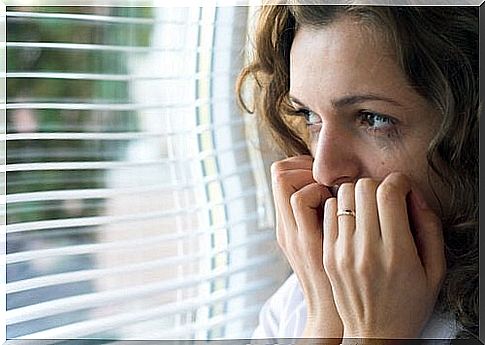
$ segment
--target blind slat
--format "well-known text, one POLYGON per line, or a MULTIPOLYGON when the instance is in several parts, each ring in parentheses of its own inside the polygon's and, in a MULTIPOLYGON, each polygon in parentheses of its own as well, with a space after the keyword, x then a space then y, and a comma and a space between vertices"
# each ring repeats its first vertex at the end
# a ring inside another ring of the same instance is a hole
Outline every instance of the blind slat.
MULTIPOLYGON (((163 23, 164 25, 197 26, 206 23, 203 21, 195 21, 186 20, 188 21, 151 18, 134 17, 114 16, 107 16, 92 14, 53 13, 34 12, 7 11, 5 16, 12 18, 44 19, 67 20, 91 21, 96 22, 116 23, 125 24, 132 24, 151 25, 159 23, 163 23)), ((219 21, 217 26, 228 26, 236 28, 245 28, 245 25, 236 24, 232 22, 219 21)))
MULTIPOLYGON (((125 188, 120 188, 118 189, 94 189, 82 191, 74 190, 62 190, 40 192, 9 194, 6 196, 9 203, 39 201, 41 196, 45 196, 49 200, 60 200, 61 196, 63 201, 66 193, 72 193, 73 196, 80 196, 80 200, 85 197, 81 196, 85 193, 88 199, 91 195, 93 198, 97 195, 103 195, 108 198, 111 195, 121 195, 131 189, 125 188)), ((177 181, 173 184, 155 185, 151 185, 147 187, 136 187, 137 192, 143 193, 152 189, 155 190, 170 190, 176 192, 187 188, 194 187, 199 183, 206 183, 206 184, 217 181, 222 181, 236 175, 244 176, 245 174, 250 173, 252 168, 251 166, 246 166, 236 172, 226 174, 214 175, 206 177, 201 180, 192 180, 191 183, 184 184, 177 181)), ((21 223, 17 224, 10 224, 10 233, 22 231, 29 231, 29 228, 22 228, 22 230, 18 230, 15 225, 24 224, 26 223, 21 223)), ((65 199, 70 199, 67 195, 65 199)), ((5 172, 5 166, 3 168, 5 172)))
MULTIPOLYGON (((221 130, 226 127, 231 127, 238 128, 245 124, 245 121, 242 119, 238 121, 222 122, 217 124, 209 125, 198 125, 192 130, 187 130, 159 132, 90 132, 92 133, 86 132, 81 133, 77 132, 61 132, 45 133, 41 132, 37 133, 16 133, 6 134, 6 141, 24 140, 120 140, 143 139, 149 137, 172 136, 176 135, 181 136, 189 134, 198 134, 206 131, 215 130, 221 130)), ((227 151, 227 148, 217 150, 217 152, 222 152, 227 151)), ((242 145, 242 142, 237 142, 233 145, 242 145)))
POLYGON ((86 294, 54 300, 6 311, 6 319, 7 325, 18 323, 63 313, 86 309, 99 307, 113 303, 120 302, 149 295, 158 294, 171 290, 196 286, 214 279, 230 276, 242 272, 249 272, 261 269, 261 265, 269 264, 277 259, 273 256, 265 256, 261 257, 253 258, 247 260, 244 265, 240 265, 229 268, 215 269, 209 274, 186 277, 182 279, 161 282, 157 283, 145 284, 141 286, 86 294))
MULTIPOLYGON (((242 176, 246 174, 251 172, 252 167, 248 165, 248 167, 240 170, 240 171, 224 174, 216 175, 212 175, 205 177, 201 179, 195 180, 192 182, 202 183, 206 183, 206 184, 217 181, 222 181, 228 178, 235 176, 239 174, 242 176)), ((79 182, 92 181, 99 181, 99 179, 88 180, 80 179, 79 182)), ((5 165, 1 165, 3 166, 0 166, 0 172, 4 172, 5 174, 5 165)), ((15 194, 8 194, 8 196, 11 196, 23 194, 24 193, 19 193, 15 194)), ((181 184, 182 189, 185 189, 182 187, 186 186, 190 186, 189 184, 185 185, 181 184)), ((9 185, 14 185, 14 183, 10 181, 9 185)), ((32 192, 35 193, 42 193, 40 192, 32 192)), ((177 181, 173 182, 176 183, 177 181)))
MULTIPOLYGON (((41 249, 8 254, 7 253, 6 260, 7 264, 12 264, 37 259, 41 259, 49 257, 66 255, 69 253, 74 253, 71 255, 76 255, 90 253, 103 252, 106 248, 112 246, 107 244, 100 243, 96 244, 78 245, 75 248, 71 247, 68 251, 62 248, 48 249, 41 249)), ((256 220, 258 216, 254 214, 245 217, 237 221, 229 221, 225 227, 217 226, 210 226, 200 229, 189 229, 187 234, 178 234, 178 233, 166 235, 155 236, 151 238, 151 241, 135 240, 131 241, 132 245, 130 247, 128 242, 118 242, 119 246, 118 248, 132 248, 135 250, 133 243, 141 243, 145 245, 154 244, 154 240, 161 241, 170 241, 179 240, 188 237, 192 234, 196 236, 209 233, 229 227, 234 227, 238 225, 256 220)))
MULTIPOLYGON (((182 53, 186 52, 190 53, 212 51, 215 49, 209 47, 185 48, 187 47, 181 48, 162 47, 152 46, 148 47, 140 46, 111 45, 76 43, 41 42, 13 42, 11 41, 6 43, 7 48, 16 48, 49 49, 75 50, 82 51, 95 51, 128 53, 132 54, 160 52, 167 53, 182 53)), ((230 47, 223 48, 222 46, 221 51, 225 53, 229 53, 236 48, 230 47)))
MULTIPOLYGON (((7 11, 5 16, 12 18, 31 18, 38 19, 36 18, 63 20, 61 19, 74 20, 78 20, 100 22, 116 23, 131 24, 136 24, 151 25, 156 21, 152 18, 122 17, 123 16, 107 16, 91 14, 82 14, 60 13, 27 12, 13 11, 7 11)), ((171 22, 176 23, 183 25, 187 22, 171 22)))
POLYGON ((90 162, 58 162, 28 163, 6 164, 6 172, 23 171, 63 170, 103 170, 116 169, 137 166, 148 166, 168 164, 183 161, 192 161, 195 159, 201 159, 215 155, 222 154, 229 151, 235 151, 245 149, 248 147, 248 143, 244 141, 241 141, 222 150, 212 149, 203 150, 198 153, 196 157, 187 156, 180 159, 162 159, 142 161, 112 161, 90 162))
MULTIPOLYGON (((164 192, 175 192, 197 187, 197 181, 190 181, 193 183, 184 183, 176 181, 169 184, 163 184, 151 185, 144 187, 122 188, 107 188, 76 190, 60 190, 36 192, 9 194, 6 197, 8 203, 10 204, 26 202, 60 200, 83 199, 110 198, 135 193, 140 194, 164 192)), ((221 181, 235 175, 233 174, 227 174, 204 179, 203 183, 208 183, 216 181, 221 181)), ((251 171, 248 169, 237 172, 243 176, 251 171)))
POLYGON ((110 224, 114 224, 122 222, 128 222, 153 219, 191 214, 198 211, 221 205, 256 194, 257 190, 253 189, 222 201, 206 203, 202 206, 169 210, 170 211, 149 212, 124 216, 103 216, 87 217, 63 219, 49 220, 29 222, 7 225, 7 234, 26 231, 54 229, 72 227, 95 226, 110 224))
MULTIPOLYGON (((153 260, 138 264, 117 266, 116 268, 104 269, 97 269, 64 273, 33 278, 8 283, 6 286, 7 293, 13 293, 59 284, 64 284, 83 281, 90 280, 110 275, 140 271, 172 265, 189 263, 201 259, 207 259, 228 251, 237 249, 247 245, 255 245, 274 240, 273 232, 263 232, 261 229, 262 233, 250 236, 243 243, 229 244, 226 249, 200 252, 180 257, 166 257, 160 260, 153 260)), ((163 238, 152 237, 142 240, 132 240, 131 248, 127 240, 126 243, 116 243, 116 246, 104 249, 97 247, 87 253, 105 252, 106 249, 135 248, 142 247, 146 249, 150 246, 157 246, 164 242, 163 236, 159 236, 163 238)), ((199 234, 192 234, 193 238, 199 235, 206 235, 211 234, 206 231, 200 231, 199 234)), ((188 237, 187 233, 184 237, 188 237)))
MULTIPOLYGON (((199 98, 188 103, 184 102, 176 103, 164 103, 154 104, 132 103, 70 103, 66 102, 62 103, 50 102, 8 102, 5 106, 7 110, 16 109, 45 109, 68 110, 86 110, 109 111, 135 111, 153 109, 160 109, 191 108, 191 109, 207 105, 211 103, 211 99, 203 98, 199 98)), ((221 100, 228 100, 227 98, 221 100)))
MULTIPOLYGON (((168 52, 180 52, 187 51, 186 49, 176 48, 154 47, 124 46, 126 45, 107 45, 95 44, 73 43, 42 42, 6 42, 6 48, 22 48, 45 49, 79 50, 100 51, 106 51, 130 53, 149 53, 157 50, 165 53, 168 52)), ((199 50, 202 48, 196 48, 199 50)))
POLYGON ((175 192, 193 188, 196 184, 188 184, 172 184, 152 185, 143 187, 123 188, 106 188, 77 190, 59 190, 40 192, 24 193, 10 194, 6 196, 7 202, 10 204, 28 202, 44 201, 63 200, 73 200, 108 198, 127 195, 138 195, 165 192, 175 192))
MULTIPOLYGON (((167 304, 154 308, 150 308, 139 311, 133 311, 109 317, 97 318, 92 320, 75 323, 65 326, 58 327, 32 334, 27 337, 21 337, 24 339, 51 339, 67 337, 71 338, 78 337, 83 337, 127 325, 155 318, 165 317, 172 314, 181 313, 196 309, 203 306, 223 301, 246 294, 253 293, 259 290, 270 287, 274 281, 270 279, 266 279, 255 282, 251 282, 242 288, 238 289, 233 289, 220 293, 216 292, 202 301, 198 298, 194 298, 167 304)), ((259 305, 257 309, 251 306, 251 314, 256 313, 259 309, 259 305)), ((181 329, 185 330, 188 328, 184 327, 181 329)), ((159 339, 163 339, 163 334, 159 339)))
POLYGON ((145 81, 143 80, 152 81, 195 81, 201 79, 224 77, 235 77, 236 74, 226 71, 218 71, 211 74, 204 74, 198 73, 183 75, 146 75, 124 74, 77 73, 59 72, 7 72, 7 78, 26 79, 52 79, 75 80, 106 81, 118 81, 122 82, 145 81))

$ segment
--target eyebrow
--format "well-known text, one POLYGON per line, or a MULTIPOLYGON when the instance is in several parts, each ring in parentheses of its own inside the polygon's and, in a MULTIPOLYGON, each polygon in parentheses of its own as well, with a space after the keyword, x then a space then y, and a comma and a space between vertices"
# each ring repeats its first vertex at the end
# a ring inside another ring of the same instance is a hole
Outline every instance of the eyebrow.
MULTIPOLYGON (((342 107, 358 104, 367 101, 381 101, 385 102, 390 103, 397 106, 402 106, 402 104, 391 98, 374 94, 359 94, 357 95, 350 95, 335 99, 331 101, 333 107, 337 108, 342 107)), ((299 100, 295 97, 288 95, 291 101, 305 107, 304 103, 299 100)))

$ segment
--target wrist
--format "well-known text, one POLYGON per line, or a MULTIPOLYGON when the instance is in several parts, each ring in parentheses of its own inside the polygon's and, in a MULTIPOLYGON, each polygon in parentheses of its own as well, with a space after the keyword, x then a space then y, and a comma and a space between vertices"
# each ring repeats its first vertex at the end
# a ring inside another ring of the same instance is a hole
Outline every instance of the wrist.
POLYGON ((406 340, 419 338, 421 332, 416 330, 416 327, 405 327, 403 324, 397 325, 388 324, 389 327, 378 326, 370 327, 350 327, 344 324, 343 329, 343 338, 348 340, 348 345, 357 344, 403 344, 406 340), (356 344, 355 339, 361 340, 362 342, 356 344), (354 343, 350 342, 354 339, 354 343))
POLYGON ((303 337, 308 338, 317 338, 334 339, 339 340, 335 343, 339 345, 342 338, 342 325, 340 320, 338 317, 334 318, 327 318, 325 319, 318 316, 311 314, 307 316, 303 337))

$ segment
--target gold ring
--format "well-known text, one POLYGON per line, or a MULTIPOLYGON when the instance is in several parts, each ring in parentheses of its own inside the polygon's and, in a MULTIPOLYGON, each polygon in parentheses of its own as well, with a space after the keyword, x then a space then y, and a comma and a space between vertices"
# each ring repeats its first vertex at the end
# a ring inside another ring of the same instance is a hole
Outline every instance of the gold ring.
POLYGON ((340 211, 337 213, 337 217, 342 216, 350 216, 355 217, 355 213, 354 211, 349 209, 345 209, 345 210, 340 211))

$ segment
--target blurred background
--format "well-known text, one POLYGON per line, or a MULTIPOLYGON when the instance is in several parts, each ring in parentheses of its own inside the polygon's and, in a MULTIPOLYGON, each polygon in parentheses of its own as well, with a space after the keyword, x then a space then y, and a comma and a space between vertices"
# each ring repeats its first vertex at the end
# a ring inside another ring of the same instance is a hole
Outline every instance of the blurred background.
POLYGON ((266 149, 253 118, 240 112, 235 102, 234 83, 250 48, 247 39, 255 13, 251 7, 82 7, 7 7, 7 198, 7 314, 7 338, 54 339, 193 339, 248 338, 256 327, 259 308, 288 275, 289 271, 275 245, 271 199, 267 170, 274 153, 266 149))

